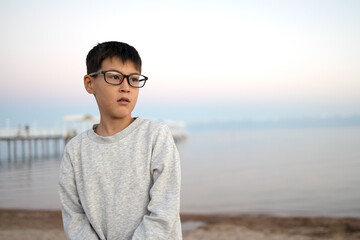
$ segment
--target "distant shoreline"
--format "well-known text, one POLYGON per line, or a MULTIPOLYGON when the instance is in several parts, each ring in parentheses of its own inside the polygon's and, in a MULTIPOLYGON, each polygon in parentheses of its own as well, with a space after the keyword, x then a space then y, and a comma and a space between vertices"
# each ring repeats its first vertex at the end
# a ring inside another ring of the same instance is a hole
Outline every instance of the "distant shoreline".
MULTIPOLYGON (((229 239, 230 236, 248 239, 296 239, 327 239, 360 239, 360 218, 311 217, 280 217, 268 215, 237 215, 233 216, 229 215, 199 214, 181 214, 182 222, 199 222, 204 223, 199 228, 188 231, 184 231, 184 240, 194 240, 199 238, 206 239, 229 239)), ((58 210, 32 210, 10 209, 0 209, 0 239, 52 239, 56 240, 65 239, 61 217, 61 212, 58 210)))

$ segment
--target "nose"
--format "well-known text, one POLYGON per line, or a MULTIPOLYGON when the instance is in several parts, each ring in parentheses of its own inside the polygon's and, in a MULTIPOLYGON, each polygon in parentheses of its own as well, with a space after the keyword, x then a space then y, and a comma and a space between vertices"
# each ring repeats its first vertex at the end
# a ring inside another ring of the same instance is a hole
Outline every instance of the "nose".
POLYGON ((120 87, 120 91, 123 92, 129 92, 131 87, 128 82, 128 77, 124 77, 123 82, 119 85, 120 87))

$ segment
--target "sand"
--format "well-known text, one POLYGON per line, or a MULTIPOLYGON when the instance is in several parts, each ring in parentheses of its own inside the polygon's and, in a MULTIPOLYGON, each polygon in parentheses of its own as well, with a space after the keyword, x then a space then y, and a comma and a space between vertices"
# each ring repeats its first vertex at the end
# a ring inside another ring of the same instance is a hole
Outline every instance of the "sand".
MULTIPOLYGON (((356 218, 339 218, 319 217, 315 218, 303 217, 280 217, 261 215, 240 215, 236 216, 218 215, 204 215, 182 214, 181 217, 185 227, 190 230, 183 231, 183 240, 190 240, 200 239, 213 240, 225 239, 230 240, 241 239, 260 240, 283 240, 287 239, 300 240, 334 239, 338 240, 343 239, 349 240, 360 239, 360 219, 356 218)), ((14 240, 64 240, 65 236, 62 228, 61 213, 57 211, 10 210, 0 209, 0 239, 5 240, 9 239, 14 240)))

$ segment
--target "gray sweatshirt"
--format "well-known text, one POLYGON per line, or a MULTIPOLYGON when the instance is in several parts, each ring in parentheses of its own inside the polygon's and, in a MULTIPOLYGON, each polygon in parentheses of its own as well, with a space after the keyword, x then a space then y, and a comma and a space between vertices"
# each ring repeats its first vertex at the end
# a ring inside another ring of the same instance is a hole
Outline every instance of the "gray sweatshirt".
POLYGON ((96 134, 92 129, 84 132, 75 137, 66 145, 60 171, 59 191, 62 207, 62 212, 64 228, 67 238, 77 240, 84 239, 88 240, 97 239, 107 240, 134 239, 182 239, 181 232, 181 224, 179 215, 180 201, 180 164, 179 155, 168 127, 164 124, 153 121, 138 118, 126 128, 113 136, 103 137, 96 134))

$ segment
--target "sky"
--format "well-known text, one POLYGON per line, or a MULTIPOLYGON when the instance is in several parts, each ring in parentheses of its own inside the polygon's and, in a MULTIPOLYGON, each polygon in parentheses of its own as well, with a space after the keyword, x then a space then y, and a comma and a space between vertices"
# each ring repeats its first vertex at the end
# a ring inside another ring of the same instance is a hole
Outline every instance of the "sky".
POLYGON ((99 115, 94 97, 84 91, 83 78, 86 70, 85 59, 89 50, 99 42, 116 40, 128 43, 138 49, 143 62, 142 73, 150 78, 141 91, 134 115, 151 118, 195 121, 237 119, 267 119, 340 116, 360 116, 360 0, 320 0, 228 1, 95 1, 17 0, 0 2, 0 73, 0 126, 33 123, 50 126, 61 124, 63 116, 71 114, 86 114, 99 115))

